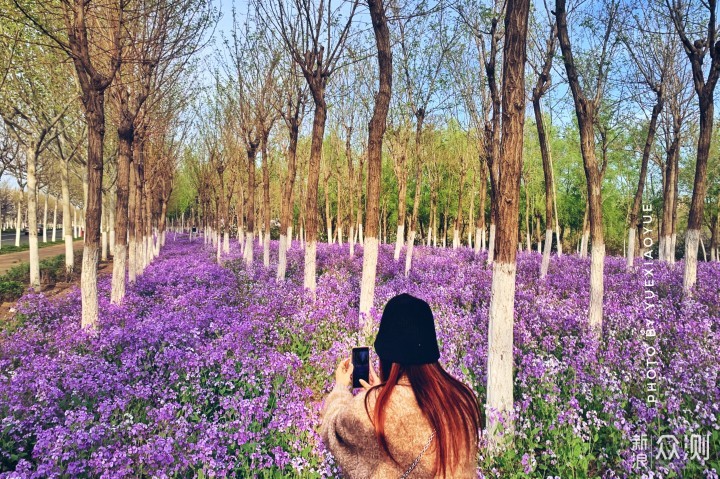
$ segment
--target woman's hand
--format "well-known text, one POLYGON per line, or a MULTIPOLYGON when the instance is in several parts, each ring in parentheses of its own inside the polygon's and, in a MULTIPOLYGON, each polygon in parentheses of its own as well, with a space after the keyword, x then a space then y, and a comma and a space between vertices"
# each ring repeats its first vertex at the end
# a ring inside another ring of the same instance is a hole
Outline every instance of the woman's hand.
POLYGON ((369 377, 370 383, 362 379, 359 381, 362 386, 366 390, 368 390, 374 386, 379 384, 380 381, 371 363, 370 362, 369 369, 369 377))
POLYGON ((337 367, 335 372, 336 384, 344 387, 348 387, 352 385, 352 377, 353 365, 349 357, 340 361, 337 367))

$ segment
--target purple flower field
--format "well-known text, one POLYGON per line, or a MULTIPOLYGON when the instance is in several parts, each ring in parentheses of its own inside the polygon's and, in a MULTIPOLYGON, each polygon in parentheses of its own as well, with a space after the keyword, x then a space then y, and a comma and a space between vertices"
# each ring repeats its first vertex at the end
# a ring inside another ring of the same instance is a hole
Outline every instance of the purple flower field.
MULTIPOLYGON (((168 233, 168 246, 129 290, 123 306, 109 304, 109 276, 100 279, 100 321, 97 333, 80 330, 80 297, 78 289, 59 300, 29 293, 20 300, 16 317, 0 333, 0 478, 121 477, 213 477, 306 478, 337 477, 338 471, 315 431, 320 407, 338 359, 357 343, 361 251, 350 259, 348 245, 318 245, 318 297, 314 300, 302 290, 302 252, 296 243, 289 253, 288 280, 279 284, 261 262, 248 271, 242 263, 236 243, 221 267, 215 263, 213 246, 168 233)), ((516 447, 493 459, 482 457, 478 478, 625 478, 656 477, 717 478, 720 466, 720 263, 700 263, 695 299, 682 299, 682 265, 652 264, 655 294, 646 310, 643 269, 626 274, 622 257, 606 259, 604 338, 598 344, 586 326, 589 260, 573 256, 553 257, 547 280, 539 280, 539 253, 518 254, 515 339, 516 447), (674 435, 680 443, 675 458, 655 460, 649 448, 663 435, 674 435), (707 457, 692 457, 684 441, 692 436, 709 438, 707 457), (655 338, 644 334, 647 319, 655 320, 655 338), (655 393, 658 407, 648 407, 647 395, 655 393), (645 451, 647 464, 637 459, 645 451)), ((473 251, 416 247, 413 272, 405 279, 402 264, 393 262, 391 245, 380 246, 375 321, 388 298, 405 291, 429 301, 436 317, 443 366, 472 385, 484 403, 488 317, 491 271, 473 251)))

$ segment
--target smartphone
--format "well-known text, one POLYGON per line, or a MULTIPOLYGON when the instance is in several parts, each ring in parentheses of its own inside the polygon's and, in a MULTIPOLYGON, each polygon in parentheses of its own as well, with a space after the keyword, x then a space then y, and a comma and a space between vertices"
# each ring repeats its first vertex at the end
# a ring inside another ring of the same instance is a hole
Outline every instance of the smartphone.
POLYGON ((362 387, 360 381, 361 379, 369 383, 369 347, 357 347, 352 349, 352 355, 353 371, 352 375, 353 379, 353 388, 358 388, 362 387))

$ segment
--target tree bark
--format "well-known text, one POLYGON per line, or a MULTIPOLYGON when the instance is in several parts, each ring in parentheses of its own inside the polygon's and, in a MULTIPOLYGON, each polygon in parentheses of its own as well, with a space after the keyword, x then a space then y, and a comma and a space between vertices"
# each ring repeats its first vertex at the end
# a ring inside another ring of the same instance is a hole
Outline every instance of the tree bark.
POLYGON ((134 129, 131 121, 120 123, 118 130, 118 150, 115 213, 115 223, 114 227, 116 234, 113 257, 113 273, 111 291, 111 303, 120 304, 125 296, 127 260, 128 253, 127 249, 128 219, 130 176, 130 167, 132 160, 132 144, 134 136, 134 129))
POLYGON ((672 141, 669 149, 665 166, 665 170, 663 186, 663 204, 662 221, 659 236, 659 259, 671 265, 675 264, 675 251, 673 242, 674 226, 674 214, 676 210, 677 197, 676 192, 678 177, 678 171, 680 151, 680 146, 681 124, 679 116, 673 115, 672 141))
POLYGON ((247 180, 248 182, 247 195, 245 199, 246 223, 246 232, 244 248, 244 259, 247 266, 252 265, 254 260, 253 249, 253 241, 255 230, 255 190, 256 158, 258 142, 250 141, 246 147, 247 159, 246 168, 247 166, 247 180))
POLYGON ((269 130, 263 133, 261 141, 262 168, 263 180, 263 200, 264 230, 263 253, 263 263, 266 268, 269 268, 270 264, 270 221, 271 217, 270 206, 270 182, 267 145, 269 134, 269 130))
POLYGON ((392 82, 392 57, 389 28, 383 0, 368 0, 378 54, 379 87, 375 99, 373 114, 369 124, 368 137, 368 166, 366 208, 365 220, 366 224, 360 299, 360 312, 363 323, 363 329, 365 333, 370 334, 373 323, 369 314, 373 305, 378 253, 380 184, 382 167, 382 146, 391 94, 392 82))
POLYGON ((281 209, 281 219, 280 236, 279 255, 277 275, 277 279, 281 280, 285 279, 287 264, 287 252, 292 240, 292 194, 296 175, 297 145, 299 136, 300 114, 300 107, 290 114, 286 120, 287 125, 289 129, 289 144, 287 152, 288 171, 286 180, 284 185, 281 209))
MULTIPOLYGON (((693 193, 689 213, 685 247, 685 266, 683 278, 683 289, 687 295, 691 292, 697 280, 697 266, 698 244, 700 240, 707 184, 707 165, 709 154, 713 124, 714 107, 713 100, 713 95, 715 83, 708 82, 699 94, 700 125, 698 139, 696 167, 693 188, 693 193)), ((715 58, 713 58, 713 68, 717 68, 715 58)))
POLYGON ((28 225, 29 263, 30 267, 29 278, 29 286, 38 290, 40 286, 39 267, 38 233, 37 220, 37 178, 36 174, 37 158, 37 150, 32 143, 26 150, 27 174, 27 203, 28 225))
POLYGON ((513 393, 513 338, 514 310, 520 179, 522 168, 523 134, 525 97, 524 73, 526 57, 526 44, 530 1, 526 0, 508 0, 505 21, 505 34, 502 95, 503 118, 499 162, 498 195, 504 199, 498 205, 497 228, 497 256, 494 263, 489 311, 487 395, 487 424, 489 452, 494 455, 502 448, 501 437, 512 437, 514 432, 511 416, 514 404, 513 393))
POLYGON ((597 107, 594 101, 588 100, 582 92, 572 53, 568 30, 565 6, 565 0, 556 0, 556 12, 558 28, 558 37, 561 48, 568 79, 571 86, 580 133, 580 143, 586 179, 588 200, 588 213, 591 242, 592 240, 590 279, 590 302, 588 315, 590 325, 597 336, 601 335, 603 314, 604 266, 605 248, 603 230, 602 199, 601 189, 602 177, 595 153, 594 123, 597 107))
POLYGON ((643 153, 637 188, 629 218, 629 226, 627 250, 627 259, 626 268, 629 270, 633 267, 635 250, 636 237, 635 236, 636 230, 640 225, 640 211, 646 178, 649 159, 652 149, 657 126, 657 121, 664 105, 662 90, 656 91, 657 99, 652 111, 650 121, 648 127, 648 132, 645 144, 643 149, 643 153))
POLYGON ((306 219, 305 230, 306 238, 304 263, 304 287, 314 292, 316 288, 316 250, 318 223, 318 189, 324 132, 327 114, 327 109, 324 97, 324 86, 321 91, 313 92, 315 107, 312 132, 310 157, 308 167, 308 176, 306 198, 306 219))
POLYGON ((71 219, 71 210, 69 186, 69 160, 64 160, 61 165, 61 192, 63 200, 63 232, 65 248, 65 263, 66 273, 68 277, 73 273, 74 265, 73 233, 71 219))
POLYGON ((105 129, 104 91, 92 90, 85 94, 86 100, 84 101, 88 126, 87 175, 88 190, 86 207, 83 256, 81 278, 82 318, 82 327, 95 327, 98 316, 97 272, 100 236, 100 222, 102 194, 103 159, 103 145, 105 129))
POLYGON ((415 142, 415 170, 414 174, 415 180, 415 186, 412 215, 410 225, 410 229, 407 241, 405 265, 405 276, 408 276, 411 268, 413 251, 417 227, 420 199, 422 188, 421 161, 421 146, 424 118, 424 110, 419 110, 416 114, 417 120, 415 142))

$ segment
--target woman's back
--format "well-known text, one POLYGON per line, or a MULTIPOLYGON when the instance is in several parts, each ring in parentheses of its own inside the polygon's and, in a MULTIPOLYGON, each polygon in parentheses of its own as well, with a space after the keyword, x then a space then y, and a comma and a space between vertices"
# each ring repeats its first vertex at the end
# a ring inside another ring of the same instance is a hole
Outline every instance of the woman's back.
MULTIPOLYGON (((336 389, 327 397, 322 419, 321 432, 323 440, 342 469, 344 476, 352 479, 369 478, 375 479, 400 478, 419 457, 418 463, 407 478, 434 478, 434 473, 437 441, 433 438, 433 427, 421 411, 411 387, 405 379, 395 386, 385 406, 385 433, 389 449, 397 464, 380 449, 370 417, 374 414, 376 401, 381 388, 365 391, 353 397, 347 389, 336 389), (369 394, 367 412, 365 406, 365 394, 369 394)), ((476 457, 465 457, 457 469, 447 474, 448 478, 476 478, 476 457)))

